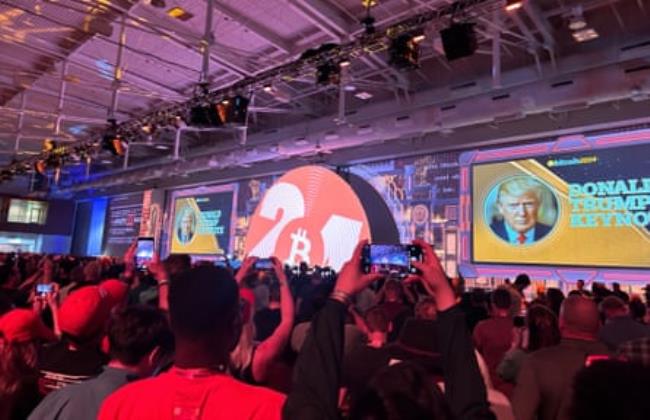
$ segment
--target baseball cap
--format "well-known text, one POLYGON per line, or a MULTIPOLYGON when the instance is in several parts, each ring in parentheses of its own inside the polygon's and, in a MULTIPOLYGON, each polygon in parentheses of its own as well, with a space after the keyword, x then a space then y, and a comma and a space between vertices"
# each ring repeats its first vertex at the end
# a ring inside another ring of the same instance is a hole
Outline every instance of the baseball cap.
POLYGON ((112 308, 121 303, 124 302, 129 290, 129 286, 125 283, 117 279, 108 279, 100 284, 99 288, 106 292, 108 304, 112 308))
POLYGON ((13 309, 0 318, 0 331, 9 342, 25 342, 38 339, 47 340, 55 340, 56 337, 52 331, 48 329, 37 314, 31 310, 25 309, 13 309))
POLYGON ((103 328, 108 318, 111 307, 107 292, 103 289, 97 286, 88 286, 77 290, 70 294, 63 303, 59 311, 59 323, 61 331, 75 337, 87 338, 97 333, 103 328))

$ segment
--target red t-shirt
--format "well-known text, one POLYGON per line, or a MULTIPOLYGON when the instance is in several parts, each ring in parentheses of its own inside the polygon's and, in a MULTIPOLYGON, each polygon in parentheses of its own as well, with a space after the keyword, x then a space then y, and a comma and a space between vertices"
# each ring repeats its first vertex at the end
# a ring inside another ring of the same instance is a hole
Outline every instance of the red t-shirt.
POLYGON ((192 420, 212 419, 217 420, 280 420, 282 407, 286 396, 269 389, 247 385, 225 374, 215 374, 203 376, 189 376, 176 369, 155 378, 138 381, 120 389, 106 399, 100 410, 99 420, 155 419, 192 420))
POLYGON ((512 391, 512 385, 502 380, 496 372, 497 368, 508 350, 510 349, 512 343, 513 325, 513 319, 509 317, 502 317, 498 318, 493 318, 479 322, 474 330, 473 339, 476 348, 483 357, 488 367, 491 379, 495 388, 509 397, 512 391))

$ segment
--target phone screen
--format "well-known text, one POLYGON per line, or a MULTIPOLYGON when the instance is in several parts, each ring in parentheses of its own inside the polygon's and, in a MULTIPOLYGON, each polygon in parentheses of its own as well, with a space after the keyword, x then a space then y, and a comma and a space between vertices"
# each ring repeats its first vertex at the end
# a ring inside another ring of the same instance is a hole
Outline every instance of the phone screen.
POLYGON ((42 295, 44 295, 52 293, 53 289, 53 285, 51 284, 37 284, 36 286, 36 290, 37 294, 42 295))
POLYGON ((273 268, 273 263, 271 259, 269 258, 259 258, 255 263, 255 269, 258 270, 272 270, 273 268))
POLYGON ((422 252, 420 248, 414 245, 388 244, 373 244, 365 246, 362 261, 363 267, 363 271, 367 273, 388 275, 389 274, 397 274, 401 276, 405 276, 409 274, 414 274, 418 271, 411 264, 412 261, 421 261, 422 252))
POLYGON ((144 268, 150 262, 153 257, 154 249, 154 238, 139 238, 137 242, 136 257, 136 264, 138 268, 144 268))

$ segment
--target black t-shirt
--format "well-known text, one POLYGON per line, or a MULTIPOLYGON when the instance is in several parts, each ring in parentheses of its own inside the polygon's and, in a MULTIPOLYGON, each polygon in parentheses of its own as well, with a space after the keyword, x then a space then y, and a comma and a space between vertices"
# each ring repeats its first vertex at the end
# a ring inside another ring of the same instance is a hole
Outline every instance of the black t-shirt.
POLYGON ((96 376, 102 372, 104 365, 109 361, 106 357, 99 349, 90 347, 82 348, 75 350, 70 350, 68 342, 64 341, 42 346, 39 351, 39 369, 40 373, 39 384, 40 392, 44 395, 72 383, 77 383, 96 376))
POLYGON ((262 341, 271 336, 280 323, 281 321, 281 313, 280 309, 274 309, 264 308, 256 313, 254 316, 254 320, 256 332, 256 341, 262 341))
POLYGON ((376 348, 364 345, 357 347, 347 355, 344 356, 344 360, 342 372, 342 380, 343 386, 347 387, 352 400, 359 396, 377 371, 389 364, 390 356, 386 347, 376 348))

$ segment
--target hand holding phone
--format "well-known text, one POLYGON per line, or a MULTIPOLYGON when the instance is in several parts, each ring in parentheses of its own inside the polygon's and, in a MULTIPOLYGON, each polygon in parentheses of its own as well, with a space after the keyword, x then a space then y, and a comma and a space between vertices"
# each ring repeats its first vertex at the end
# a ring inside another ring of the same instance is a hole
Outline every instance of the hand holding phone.
POLYGON ((418 245, 390 244, 366 244, 363 249, 362 254, 362 272, 366 274, 377 274, 386 275, 395 274, 403 278, 413 274, 418 274, 418 269, 413 265, 413 261, 422 262, 422 250, 418 245))
POLYGON ((272 258, 260 258, 255 261, 254 265, 254 269, 260 271, 272 271, 274 270, 274 266, 272 258))
POLYGON ((45 297, 46 295, 50 294, 54 291, 54 287, 53 283, 40 283, 36 285, 36 292, 37 296, 41 297, 45 297))
POLYGON ((137 241, 136 251, 135 254, 136 266, 138 269, 142 269, 146 268, 150 261, 152 260, 154 252, 154 238, 150 237, 140 237, 137 241))

